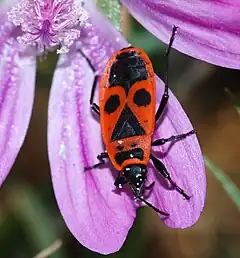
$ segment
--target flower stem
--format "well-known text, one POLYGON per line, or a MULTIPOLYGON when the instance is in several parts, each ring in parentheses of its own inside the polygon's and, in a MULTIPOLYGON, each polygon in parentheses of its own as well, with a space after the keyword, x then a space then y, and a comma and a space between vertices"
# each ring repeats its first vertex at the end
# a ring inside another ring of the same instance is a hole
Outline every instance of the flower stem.
POLYGON ((222 186, 227 193, 239 210, 240 208, 240 191, 234 183, 226 174, 226 173, 219 168, 209 159, 205 156, 204 157, 204 158, 206 166, 209 170, 216 178, 222 185, 222 186))
POLYGON ((50 256, 54 253, 61 248, 62 244, 62 241, 59 239, 58 238, 55 242, 45 249, 43 250, 35 256, 33 257, 36 258, 46 258, 50 256))
POLYGON ((105 14, 110 20, 116 28, 117 30, 121 31, 122 20, 121 17, 121 6, 119 2, 119 0, 98 0, 98 4, 102 9, 105 14))

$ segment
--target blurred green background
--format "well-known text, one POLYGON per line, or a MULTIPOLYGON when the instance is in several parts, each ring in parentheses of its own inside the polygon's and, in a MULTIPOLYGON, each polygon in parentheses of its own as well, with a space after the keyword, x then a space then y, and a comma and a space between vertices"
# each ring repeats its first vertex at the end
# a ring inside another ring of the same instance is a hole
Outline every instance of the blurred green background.
MULTIPOLYGON (((208 157, 207 165, 207 196, 205 208, 199 221, 192 228, 184 230, 175 230, 167 228, 149 208, 139 209, 137 219, 122 249, 109 257, 127 257, 136 258, 146 257, 233 258, 240 257, 240 228, 239 215, 240 201, 239 197, 240 177, 239 169, 240 165, 240 120, 238 107, 240 102, 240 71, 217 67, 192 58, 173 50, 170 61, 170 87, 180 101, 198 133, 198 137, 204 154, 208 157)), ((92 258, 102 256, 86 250, 69 232, 58 210, 52 189, 47 152, 46 136, 47 128, 47 108, 52 76, 57 59, 56 54, 50 53, 46 60, 39 62, 38 68, 36 94, 32 118, 25 142, 15 164, 0 193, 1 204, 0 209, 0 258, 26 258, 30 257, 73 258, 77 257, 92 258), (39 252, 53 244, 57 251, 48 256, 36 256, 39 252)), ((132 18, 123 9, 124 31, 130 43, 143 49, 148 53, 153 63, 156 73, 163 79, 164 67, 164 52, 166 46, 147 32, 132 18)))

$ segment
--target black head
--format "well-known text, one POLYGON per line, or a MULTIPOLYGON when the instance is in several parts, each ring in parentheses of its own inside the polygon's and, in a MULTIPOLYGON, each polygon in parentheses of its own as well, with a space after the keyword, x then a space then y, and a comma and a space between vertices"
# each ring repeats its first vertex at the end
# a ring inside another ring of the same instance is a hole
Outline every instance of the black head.
POLYGON ((144 187, 146 179, 146 176, 147 170, 145 165, 134 164, 136 165, 129 165, 126 167, 125 167, 123 172, 126 179, 129 183, 135 197, 140 197, 143 195, 144 187))
POLYGON ((146 204, 158 213, 163 215, 165 216, 169 216, 169 214, 165 212, 160 211, 160 210, 144 199, 143 195, 144 191, 145 182, 147 178, 146 176, 147 170, 147 169, 145 165, 133 164, 134 165, 130 165, 126 166, 122 172, 124 175, 125 179, 129 184, 135 197, 146 204))

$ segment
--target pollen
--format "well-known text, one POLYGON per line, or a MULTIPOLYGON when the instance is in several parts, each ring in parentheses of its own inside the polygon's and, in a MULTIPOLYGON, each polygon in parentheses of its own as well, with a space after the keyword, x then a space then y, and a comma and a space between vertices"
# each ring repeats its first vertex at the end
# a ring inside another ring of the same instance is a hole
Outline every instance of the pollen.
POLYGON ((21 27, 22 34, 16 38, 19 43, 36 46, 39 52, 42 53, 48 50, 52 51, 57 48, 57 53, 67 53, 74 41, 80 37, 81 30, 89 25, 88 21, 89 17, 88 12, 83 8, 84 4, 83 0, 20 0, 17 4, 13 6, 10 12, 8 12, 8 19, 16 26, 21 27))

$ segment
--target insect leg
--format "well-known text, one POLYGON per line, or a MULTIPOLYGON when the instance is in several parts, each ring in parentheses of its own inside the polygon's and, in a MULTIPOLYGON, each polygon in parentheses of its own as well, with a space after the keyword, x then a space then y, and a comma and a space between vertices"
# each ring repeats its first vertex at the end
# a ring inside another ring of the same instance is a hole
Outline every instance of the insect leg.
POLYGON ((91 108, 96 114, 100 115, 100 110, 99 106, 95 103, 93 101, 96 88, 97 84, 98 81, 100 76, 99 75, 95 75, 95 76, 91 92, 90 99, 90 104, 91 108))
POLYGON ((164 165, 161 161, 151 154, 150 157, 150 158, 153 162, 153 163, 156 168, 164 177, 165 178, 169 181, 173 188, 181 194, 182 196, 188 200, 190 199, 190 196, 187 195, 184 190, 179 187, 171 178, 169 173, 164 165))
POLYGON ((132 184, 130 184, 130 187, 134 195, 134 197, 144 203, 151 208, 156 212, 160 214, 168 217, 169 215, 169 214, 160 210, 147 201, 143 198, 137 194, 132 184))
POLYGON ((100 77, 97 73, 96 75, 96 71, 89 58, 79 49, 79 51, 86 60, 88 64, 92 70, 95 75, 92 88, 90 98, 90 104, 92 111, 93 111, 97 114, 100 115, 100 110, 99 106, 95 103, 93 102, 96 88, 98 80, 99 80, 100 77))
POLYGON ((153 181, 150 185, 146 186, 145 186, 144 190, 150 190, 154 187, 155 183, 155 181, 153 181))
POLYGON ((119 188, 122 188, 123 185, 127 183, 127 182, 126 178, 119 173, 117 178, 116 179, 114 183, 115 186, 119 188))
POLYGON ((174 141, 181 140, 187 137, 188 136, 189 136, 196 133, 195 130, 192 130, 188 132, 183 134, 176 135, 170 136, 172 137, 166 138, 158 139, 152 142, 152 146, 158 146, 163 145, 168 142, 174 141))
POLYGON ((169 97, 168 77, 169 63, 169 57, 172 46, 174 41, 175 35, 177 31, 178 27, 174 26, 172 30, 172 33, 165 56, 166 60, 166 64, 165 81, 165 86, 164 93, 161 100, 155 116, 155 121, 157 122, 163 112, 166 105, 168 101, 169 97))
POLYGON ((100 154, 97 156, 97 158, 100 162, 92 166, 85 167, 84 170, 85 171, 90 170, 94 168, 96 168, 104 164, 105 164, 105 160, 103 159, 108 158, 108 153, 106 152, 104 152, 100 154))

